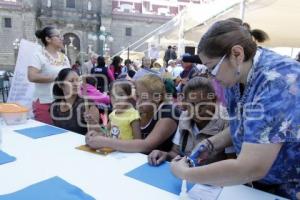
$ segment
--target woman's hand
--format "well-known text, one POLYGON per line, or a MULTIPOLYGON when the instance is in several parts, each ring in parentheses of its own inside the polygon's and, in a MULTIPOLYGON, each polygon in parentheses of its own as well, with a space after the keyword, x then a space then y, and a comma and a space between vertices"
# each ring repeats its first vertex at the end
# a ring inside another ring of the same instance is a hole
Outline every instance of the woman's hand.
POLYGON ((164 162, 167 159, 168 153, 163 151, 157 150, 153 150, 148 156, 148 163, 153 166, 157 166, 164 162))
POLYGON ((184 180, 186 180, 186 172, 189 168, 189 165, 186 157, 177 156, 172 160, 171 165, 171 170, 174 175, 184 180))
POLYGON ((105 141, 105 136, 104 136, 100 133, 93 130, 89 131, 86 135, 85 140, 87 145, 93 149, 98 149, 104 147, 105 141))

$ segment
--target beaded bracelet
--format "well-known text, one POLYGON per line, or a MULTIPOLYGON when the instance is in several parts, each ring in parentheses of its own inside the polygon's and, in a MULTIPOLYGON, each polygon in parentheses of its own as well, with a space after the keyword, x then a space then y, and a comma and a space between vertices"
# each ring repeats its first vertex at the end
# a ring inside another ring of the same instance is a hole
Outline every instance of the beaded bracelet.
POLYGON ((215 150, 214 146, 210 139, 206 139, 207 143, 208 143, 207 147, 210 153, 211 152, 215 151, 215 150))

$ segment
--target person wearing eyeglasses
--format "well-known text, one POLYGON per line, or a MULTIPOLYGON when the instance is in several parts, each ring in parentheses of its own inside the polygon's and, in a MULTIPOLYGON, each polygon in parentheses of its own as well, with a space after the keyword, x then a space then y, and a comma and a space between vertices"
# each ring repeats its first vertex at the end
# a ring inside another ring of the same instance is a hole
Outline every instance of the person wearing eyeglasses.
POLYGON ((48 26, 40 30, 36 30, 36 37, 42 41, 44 48, 35 52, 28 67, 28 80, 34 83, 35 87, 33 100, 33 108, 34 118, 39 121, 49 124, 53 123, 49 112, 50 106, 54 99, 52 96, 52 86, 55 79, 58 74, 62 69, 66 68, 70 68, 70 63, 68 58, 61 51, 64 47, 63 42, 63 38, 60 33, 55 27, 48 26))
POLYGON ((291 199, 297 199, 300 189, 300 64, 294 60, 280 55, 270 50, 257 46, 249 31, 237 23, 231 20, 225 20, 214 23, 200 40, 198 47, 198 53, 201 60, 208 68, 211 75, 225 87, 227 106, 230 122, 230 127, 221 133, 210 138, 212 145, 216 150, 233 145, 237 154, 237 158, 217 162, 199 167, 189 168, 186 158, 176 157, 171 164, 171 170, 177 176, 190 182, 222 186, 236 185, 250 183, 255 187, 291 199))

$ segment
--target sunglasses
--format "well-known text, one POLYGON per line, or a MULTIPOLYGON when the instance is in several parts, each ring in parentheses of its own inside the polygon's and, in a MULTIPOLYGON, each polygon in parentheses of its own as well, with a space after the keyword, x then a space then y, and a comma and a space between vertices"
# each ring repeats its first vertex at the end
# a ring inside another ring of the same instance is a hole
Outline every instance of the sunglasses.
POLYGON ((208 72, 212 77, 216 77, 219 71, 221 65, 226 56, 225 54, 219 61, 218 63, 211 68, 210 68, 208 72))

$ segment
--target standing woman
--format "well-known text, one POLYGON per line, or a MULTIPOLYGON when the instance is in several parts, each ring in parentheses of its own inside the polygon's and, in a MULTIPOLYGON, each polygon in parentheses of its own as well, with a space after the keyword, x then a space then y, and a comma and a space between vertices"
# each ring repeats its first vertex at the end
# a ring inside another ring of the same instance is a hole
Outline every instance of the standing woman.
POLYGON ((185 158, 175 158, 171 165, 173 173, 177 176, 188 181, 222 186, 243 184, 252 182, 254 187, 292 199, 296 199, 300 191, 300 64, 289 58, 279 55, 272 51, 257 46, 249 31, 239 24, 230 20, 216 22, 201 39, 198 48, 198 52, 201 60, 209 69, 211 76, 215 77, 225 88, 228 112, 230 119, 230 128, 220 134, 211 137, 212 146, 217 150, 233 144, 237 154, 237 159, 230 159, 195 168, 189 168, 185 158))
POLYGON ((109 69, 114 76, 115 79, 118 79, 119 76, 122 72, 122 63, 123 59, 119 56, 115 56, 112 61, 111 65, 110 65, 109 69))
POLYGON ((34 99, 33 104, 33 111, 35 119, 48 124, 52 124, 52 120, 49 111, 50 105, 53 101, 52 92, 52 85, 54 81, 60 70, 66 68, 70 68, 70 64, 68 59, 61 51, 63 48, 63 39, 58 30, 54 27, 48 26, 41 30, 37 30, 35 34, 38 39, 40 39, 44 46, 42 50, 35 53, 28 68, 28 77, 29 81, 35 83, 34 99))

